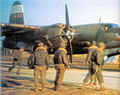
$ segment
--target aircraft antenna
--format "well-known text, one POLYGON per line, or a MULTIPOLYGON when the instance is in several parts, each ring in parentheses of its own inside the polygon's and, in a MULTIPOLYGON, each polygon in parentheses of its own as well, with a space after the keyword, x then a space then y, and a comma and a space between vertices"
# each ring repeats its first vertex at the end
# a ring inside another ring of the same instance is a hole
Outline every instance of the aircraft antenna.
POLYGON ((99 23, 101 23, 101 15, 99 18, 99 23))

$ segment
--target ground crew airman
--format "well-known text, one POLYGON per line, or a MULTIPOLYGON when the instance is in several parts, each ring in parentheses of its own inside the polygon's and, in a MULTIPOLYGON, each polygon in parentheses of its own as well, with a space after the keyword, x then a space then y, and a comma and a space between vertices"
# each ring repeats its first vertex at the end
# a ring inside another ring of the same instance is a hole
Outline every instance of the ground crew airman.
POLYGON ((54 89, 57 91, 59 91, 61 87, 61 85, 64 75, 64 73, 67 67, 69 69, 70 68, 69 65, 67 56, 67 52, 65 48, 66 48, 66 44, 65 43, 61 43, 60 46, 55 53, 54 57, 54 61, 56 72, 56 76, 54 84, 54 89))
MULTIPOLYGON (((101 87, 101 90, 104 90, 105 89, 103 85, 103 79, 102 70, 101 70, 103 62, 104 62, 103 57, 103 49, 105 48, 105 44, 102 42, 101 41, 98 45, 98 47, 96 53, 95 60, 91 60, 91 62, 93 65, 92 64, 93 68, 90 69, 94 71, 93 74, 95 74, 101 87)), ((84 81, 84 82, 81 89, 84 89, 85 84, 86 86, 87 79, 87 77, 84 81)), ((91 76, 86 76, 89 77, 91 76)), ((92 73, 91 74, 92 76, 92 73)))
MULTIPOLYGON (((86 77, 86 78, 89 78, 89 77, 87 77, 88 76, 90 76, 90 83, 89 82, 89 86, 92 86, 93 85, 93 81, 94 79, 94 84, 97 85, 97 79, 95 75, 93 73, 92 77, 90 74, 91 72, 90 68, 91 66, 90 62, 91 64, 91 56, 92 52, 97 50, 96 42, 94 41, 92 41, 91 46, 88 50, 88 56, 87 54, 86 62, 89 66, 89 71, 87 75, 86 77)), ((88 80, 89 80, 89 79, 86 79, 88 80)))
POLYGON ((46 77, 46 70, 48 69, 49 63, 49 58, 48 53, 46 49, 47 48, 43 46, 45 45, 41 42, 37 45, 39 46, 37 47, 35 52, 34 53, 34 60, 35 58, 34 63, 35 61, 34 70, 34 79, 35 91, 39 91, 39 77, 41 74, 42 86, 42 91, 45 91, 44 87, 45 89, 46 77))
POLYGON ((15 68, 17 64, 18 66, 17 73, 15 73, 19 75, 20 74, 20 70, 22 67, 22 63, 23 59, 22 61, 23 57, 22 57, 24 49, 21 47, 20 48, 18 51, 17 50, 14 56, 13 63, 12 67, 9 67, 9 71, 8 69, 9 72, 15 68))

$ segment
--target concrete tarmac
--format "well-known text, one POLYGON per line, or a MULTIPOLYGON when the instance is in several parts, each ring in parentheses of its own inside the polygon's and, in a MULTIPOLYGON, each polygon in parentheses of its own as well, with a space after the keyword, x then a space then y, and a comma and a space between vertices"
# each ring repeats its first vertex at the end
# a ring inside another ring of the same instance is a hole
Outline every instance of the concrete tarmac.
MULTIPOLYGON (((62 81, 70 83, 80 84, 80 86, 81 86, 86 75, 88 71, 89 70, 80 70, 72 69, 68 71, 67 69, 65 73, 64 80, 62 81)), ((120 72, 116 71, 118 72, 114 71, 116 72, 112 71, 103 71, 102 74, 103 72, 104 82, 104 86, 108 88, 115 89, 120 89, 120 83, 119 85, 120 81, 120 72)), ((55 70, 53 69, 49 69, 47 75, 47 79, 52 80, 56 79, 55 78, 55 70)))

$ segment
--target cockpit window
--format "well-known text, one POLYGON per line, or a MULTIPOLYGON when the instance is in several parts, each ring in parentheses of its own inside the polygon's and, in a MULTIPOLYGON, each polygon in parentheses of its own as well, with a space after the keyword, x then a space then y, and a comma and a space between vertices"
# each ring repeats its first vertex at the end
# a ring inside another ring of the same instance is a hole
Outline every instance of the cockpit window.
POLYGON ((108 26, 106 25, 105 25, 101 28, 105 31, 109 30, 108 29, 108 26))
POLYGON ((120 27, 116 24, 112 24, 112 27, 114 28, 118 28, 120 27))
POLYGON ((110 24, 103 24, 102 29, 102 30, 106 31, 111 29, 112 28, 118 28, 120 27, 116 24, 112 24, 108 23, 110 24))

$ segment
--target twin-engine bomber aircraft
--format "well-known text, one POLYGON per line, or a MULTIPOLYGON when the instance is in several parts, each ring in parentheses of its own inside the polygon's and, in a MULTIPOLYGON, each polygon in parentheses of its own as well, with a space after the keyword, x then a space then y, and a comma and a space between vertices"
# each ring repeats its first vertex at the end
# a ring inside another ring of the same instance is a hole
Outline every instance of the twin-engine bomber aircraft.
POLYGON ((48 46, 48 50, 50 51, 51 50, 55 51, 59 46, 61 42, 69 43, 67 45, 71 48, 67 48, 71 51, 69 52, 71 56, 70 55, 71 62, 72 60, 72 51, 74 54, 79 53, 85 53, 88 51, 86 51, 90 45, 90 42, 94 40, 95 41, 98 43, 99 42, 103 42, 106 44, 106 48, 104 52, 105 55, 109 55, 120 54, 120 29, 117 24, 105 23, 92 24, 75 26, 70 26, 67 5, 65 5, 65 10, 66 22, 65 26, 64 24, 55 24, 48 26, 40 26, 42 27, 34 26, 29 26, 25 25, 24 17, 24 13, 23 6, 20 1, 15 1, 11 9, 9 24, 2 24, 2 36, 5 36, 5 38, 3 41, 3 47, 14 49, 16 49, 20 47, 21 45, 27 51, 31 51, 33 46, 38 42, 44 42, 44 44, 48 46), (73 48, 73 52, 72 50, 73 48))

